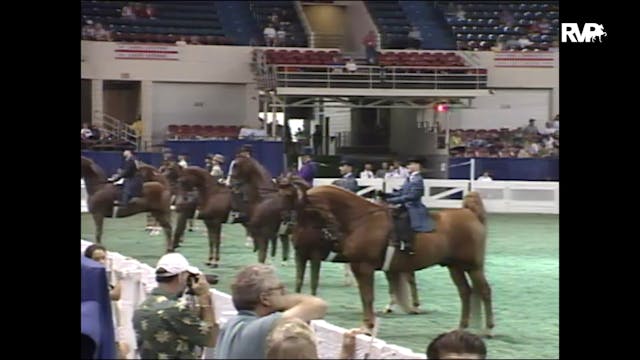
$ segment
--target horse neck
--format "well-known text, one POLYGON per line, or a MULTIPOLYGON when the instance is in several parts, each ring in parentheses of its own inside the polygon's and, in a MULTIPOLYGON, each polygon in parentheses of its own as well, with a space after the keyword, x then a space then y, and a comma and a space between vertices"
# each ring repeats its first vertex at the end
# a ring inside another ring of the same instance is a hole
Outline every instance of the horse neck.
POLYGON ((102 176, 99 174, 92 174, 90 175, 84 175, 83 177, 85 184, 85 188, 89 196, 94 194, 106 186, 106 177, 102 176))
POLYGON ((335 214, 336 218, 343 219, 346 225, 369 212, 371 212, 378 208, 377 206, 368 202, 363 199, 353 197, 341 192, 333 191, 335 192, 328 192, 326 198, 327 203, 330 211, 335 214))

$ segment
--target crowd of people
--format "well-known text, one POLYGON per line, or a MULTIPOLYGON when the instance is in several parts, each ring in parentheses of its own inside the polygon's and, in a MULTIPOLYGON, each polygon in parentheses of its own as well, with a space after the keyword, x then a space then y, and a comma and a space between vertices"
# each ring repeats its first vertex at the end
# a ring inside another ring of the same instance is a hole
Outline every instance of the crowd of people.
POLYGON ((279 47, 283 47, 287 46, 287 30, 291 23, 290 14, 286 9, 274 8, 273 12, 267 19, 267 23, 263 30, 264 42, 266 46, 279 47))
POLYGON ((546 122, 544 128, 540 129, 536 124, 536 119, 530 119, 527 125, 514 130, 493 132, 484 130, 478 131, 468 131, 456 130, 451 132, 449 140, 450 155, 454 157, 481 157, 504 158, 526 158, 559 157, 559 114, 552 120, 546 122))
MULTIPOLYGON (((330 309, 328 302, 316 296, 290 293, 271 265, 259 264, 245 266, 235 276, 231 285, 232 302, 238 313, 221 326, 215 310, 216 305, 210 293, 211 285, 204 274, 197 268, 191 265, 182 254, 176 252, 163 255, 157 262, 155 269, 156 286, 136 308, 131 322, 136 335, 137 351, 141 359, 162 358, 201 358, 206 348, 214 348, 215 359, 319 359, 318 338, 308 323, 312 320, 323 319, 330 309)), ((486 359, 487 349, 483 339, 467 331, 455 330, 441 334, 427 344, 425 354, 431 359, 459 358, 474 359, 486 359)), ((341 343, 332 358, 353 359, 356 353, 356 337, 365 331, 355 328, 345 332, 341 343)), ((83 254, 88 258, 106 264, 108 253, 103 246, 97 244, 88 247, 83 254)), ((130 349, 119 339, 117 358, 125 359, 130 349)), ((88 355, 85 343, 83 341, 81 352, 88 355)))

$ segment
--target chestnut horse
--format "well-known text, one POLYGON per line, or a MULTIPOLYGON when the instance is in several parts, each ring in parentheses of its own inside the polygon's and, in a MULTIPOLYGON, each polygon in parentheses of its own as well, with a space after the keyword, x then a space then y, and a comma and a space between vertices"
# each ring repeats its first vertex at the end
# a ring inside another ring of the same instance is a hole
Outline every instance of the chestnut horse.
MULTIPOLYGON (((113 213, 115 200, 119 199, 121 189, 108 182, 103 170, 90 159, 81 156, 81 177, 84 181, 88 196, 87 203, 89 211, 93 217, 96 229, 96 242, 101 243, 104 217, 128 217, 143 212, 150 212, 156 219, 164 230, 166 241, 166 252, 172 251, 170 212, 170 195, 169 188, 161 182, 156 181, 144 182, 142 189, 142 197, 133 197, 125 208, 119 207, 114 215, 113 213)), ((146 170, 142 170, 143 177, 146 170)))
POLYGON ((192 231, 193 225, 193 220, 197 207, 197 199, 185 196, 182 196, 179 204, 176 204, 176 200, 180 192, 178 181, 179 177, 183 168, 176 163, 172 163, 170 164, 161 166, 159 170, 165 177, 168 181, 172 197, 172 203, 175 207, 175 210, 177 214, 177 219, 174 231, 174 248, 177 248, 184 241, 183 236, 188 222, 190 231, 192 231))
POLYGON ((286 262, 288 258, 289 246, 289 238, 284 233, 278 234, 282 225, 286 230, 287 224, 282 224, 285 216, 280 210, 284 208, 283 199, 278 192, 278 188, 271 175, 258 161, 253 158, 244 156, 237 156, 232 170, 231 177, 247 184, 248 198, 248 208, 247 215, 249 219, 247 226, 249 233, 254 240, 254 251, 258 250, 258 262, 265 263, 268 247, 268 240, 272 243, 271 257, 275 256, 278 236, 280 237, 283 248, 282 262, 286 262))
POLYGON ((327 222, 334 222, 340 229, 343 235, 336 243, 333 250, 339 254, 337 258, 342 258, 351 263, 351 268, 358 282, 364 313, 364 324, 366 328, 372 329, 376 320, 373 308, 374 292, 374 271, 381 269, 389 273, 390 284, 396 301, 407 312, 415 311, 409 302, 407 273, 436 265, 446 266, 458 291, 462 306, 462 312, 459 327, 463 329, 469 327, 471 300, 477 296, 481 298, 485 311, 485 324, 488 335, 494 326, 491 295, 491 290, 484 273, 485 252, 487 231, 485 222, 486 216, 483 203, 479 195, 473 191, 464 197, 462 209, 447 209, 431 215, 436 223, 436 231, 428 233, 417 233, 415 239, 415 255, 410 255, 394 251, 394 247, 389 245, 389 240, 393 226, 393 221, 388 207, 370 202, 349 191, 336 186, 329 185, 315 187, 307 191, 305 196, 301 198, 303 211, 298 214, 298 223, 317 221, 318 217, 327 222), (467 280, 466 275, 470 277, 472 287, 467 280))
POLYGON ((193 166, 183 168, 176 166, 169 171, 176 171, 177 177, 176 211, 180 213, 183 220, 176 228, 174 235, 174 243, 177 247, 184 232, 187 218, 194 218, 203 220, 207 229, 209 244, 209 256, 206 265, 218 268, 220 259, 220 241, 222 224, 226 222, 231 208, 231 190, 226 186, 219 183, 204 169, 193 166), (197 191, 197 199, 191 199, 189 194, 195 190, 197 191))

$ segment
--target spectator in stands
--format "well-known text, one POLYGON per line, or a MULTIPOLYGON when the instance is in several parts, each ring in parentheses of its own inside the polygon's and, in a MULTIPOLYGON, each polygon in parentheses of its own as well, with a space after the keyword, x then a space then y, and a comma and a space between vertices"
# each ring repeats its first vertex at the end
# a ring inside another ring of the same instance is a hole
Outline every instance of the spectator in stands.
POLYGON ((374 30, 370 30, 364 38, 362 42, 365 47, 367 61, 369 65, 377 64, 377 38, 376 34, 374 30))
MULTIPOLYGON (((85 249, 84 256, 95 261, 99 262, 107 267, 107 249, 103 245, 99 244, 92 244, 85 249)), ((110 289, 109 294, 111 300, 116 301, 120 300, 121 294, 121 285, 120 281, 116 279, 115 285, 109 284, 110 289)), ((109 271, 114 271, 111 269, 106 269, 109 271)))
POLYGON ((313 181, 315 177, 317 169, 316 167, 317 165, 312 161, 311 154, 311 149, 307 148, 301 158, 302 162, 302 165, 297 174, 305 180, 309 185, 313 186, 313 181))
POLYGON ((345 68, 348 73, 355 73, 357 70, 357 65, 352 58, 348 58, 348 59, 345 65, 345 68))
POLYGON ((462 5, 458 4, 457 7, 456 16, 457 20, 466 20, 466 13, 463 8, 462 5))
POLYGON ((95 39, 99 41, 111 41, 111 35, 109 31, 105 29, 101 23, 96 23, 95 28, 95 39))
POLYGON ((536 119, 532 118, 530 119, 529 120, 529 124, 524 129, 524 135, 536 135, 540 132, 535 124, 536 119))
POLYGON ((140 114, 138 116, 135 122, 132 123, 131 126, 135 132, 137 136, 142 136, 143 130, 143 125, 140 114))
POLYGON ((493 180, 490 175, 488 171, 486 171, 479 177, 478 177, 477 181, 488 182, 493 180))
POLYGON ((408 34, 409 48, 412 49, 421 49, 422 45, 422 35, 419 29, 415 26, 413 26, 411 31, 408 34))
POLYGON ((277 12, 273 12, 271 16, 268 19, 270 23, 275 24, 279 24, 279 22, 280 20, 278 15, 277 12))
POLYGON ((463 144, 463 143, 460 131, 454 131, 449 140, 449 147, 452 148, 456 147, 464 145, 463 144))
POLYGON ((265 45, 268 46, 275 46, 275 43, 277 34, 273 24, 269 23, 264 29, 263 33, 265 41, 265 45))
POLYGON ((178 155, 178 165, 183 168, 184 168, 188 167, 187 158, 187 156, 183 154, 184 155, 178 155))
POLYGON ((523 34, 523 36, 522 34, 518 40, 519 47, 523 49, 528 47, 534 43, 528 38, 528 36, 523 34))
MULTIPOLYGON (((288 318, 279 320, 267 337, 266 359, 319 359, 319 355, 317 349, 317 340, 315 334, 309 325, 305 322, 297 318, 288 318)), ((340 354, 335 358, 344 359, 351 359, 355 358, 355 339, 357 335, 365 332, 361 329, 352 329, 343 333, 343 340, 340 354)))
POLYGON ((500 24, 506 26, 510 27, 514 25, 515 23, 515 19, 513 15, 509 10, 505 9, 500 13, 499 21, 500 19, 500 24))
POLYGON ((210 292, 210 288, 205 276, 196 268, 190 265, 186 258, 181 254, 176 252, 163 255, 156 265, 156 280, 158 285, 142 303, 133 315, 133 323, 141 359, 178 358, 199 358, 195 352, 195 347, 215 347, 218 333, 218 327, 215 314, 215 307, 210 292), (195 310, 189 300, 190 296, 182 295, 186 292, 194 294, 195 310))
POLYGON ((389 172, 389 166, 388 162, 382 162, 381 164, 381 168, 376 171, 376 178, 385 178, 387 173, 389 172))
POLYGON ((548 18, 543 18, 538 24, 539 29, 542 34, 550 34, 552 29, 552 25, 548 18))
POLYGON ((84 122, 81 131, 81 138, 86 140, 92 138, 93 134, 92 130, 89 128, 89 124, 84 122))
POLYGON ((239 314, 230 318, 221 329, 217 342, 215 358, 222 359, 236 358, 247 359, 261 359, 265 358, 267 347, 267 337, 279 319, 298 318, 306 322, 323 318, 327 310, 327 303, 318 297, 301 294, 286 294, 284 285, 277 276, 273 267, 263 264, 248 265, 237 274, 231 286, 233 304, 239 314))
POLYGON ((286 34, 285 27, 281 25, 278 29, 276 35, 277 35, 276 38, 277 46, 284 47, 286 46, 286 34))
POLYGON ((224 179, 224 172, 222 168, 222 164, 224 164, 225 160, 224 156, 220 154, 215 154, 211 159, 211 169, 210 174, 217 180, 215 181, 220 181, 224 179))
POLYGON ((410 174, 409 173, 408 169, 401 164, 399 160, 394 160, 393 163, 393 168, 392 177, 397 178, 408 178, 410 174))
POLYGON ((364 170, 360 173, 360 178, 363 179, 374 179, 375 177, 373 170, 373 167, 371 163, 367 162, 364 166, 364 170))
POLYGON ((132 6, 131 3, 127 3, 121 10, 121 17, 131 19, 135 19, 136 17, 132 6))
POLYGON ((427 348, 426 353, 428 359, 486 359, 487 352, 486 346, 482 339, 478 336, 463 330, 453 330, 453 331, 441 334, 431 341, 427 348))
POLYGON ((146 18, 155 19, 156 15, 156 10, 151 4, 147 3, 145 9, 145 16, 146 18))

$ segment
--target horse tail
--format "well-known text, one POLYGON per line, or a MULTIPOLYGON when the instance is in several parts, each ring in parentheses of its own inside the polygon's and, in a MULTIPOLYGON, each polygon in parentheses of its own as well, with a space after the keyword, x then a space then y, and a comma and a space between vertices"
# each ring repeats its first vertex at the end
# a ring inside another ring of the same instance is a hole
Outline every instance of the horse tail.
POLYGON ((478 192, 473 191, 470 192, 464 197, 462 207, 468 209, 474 213, 478 219, 482 224, 486 224, 486 211, 481 197, 478 192))
POLYGON ((398 304, 404 312, 408 313, 412 311, 412 306, 410 292, 410 288, 409 281, 407 273, 389 273, 390 276, 389 279, 391 290, 392 302, 398 304))

